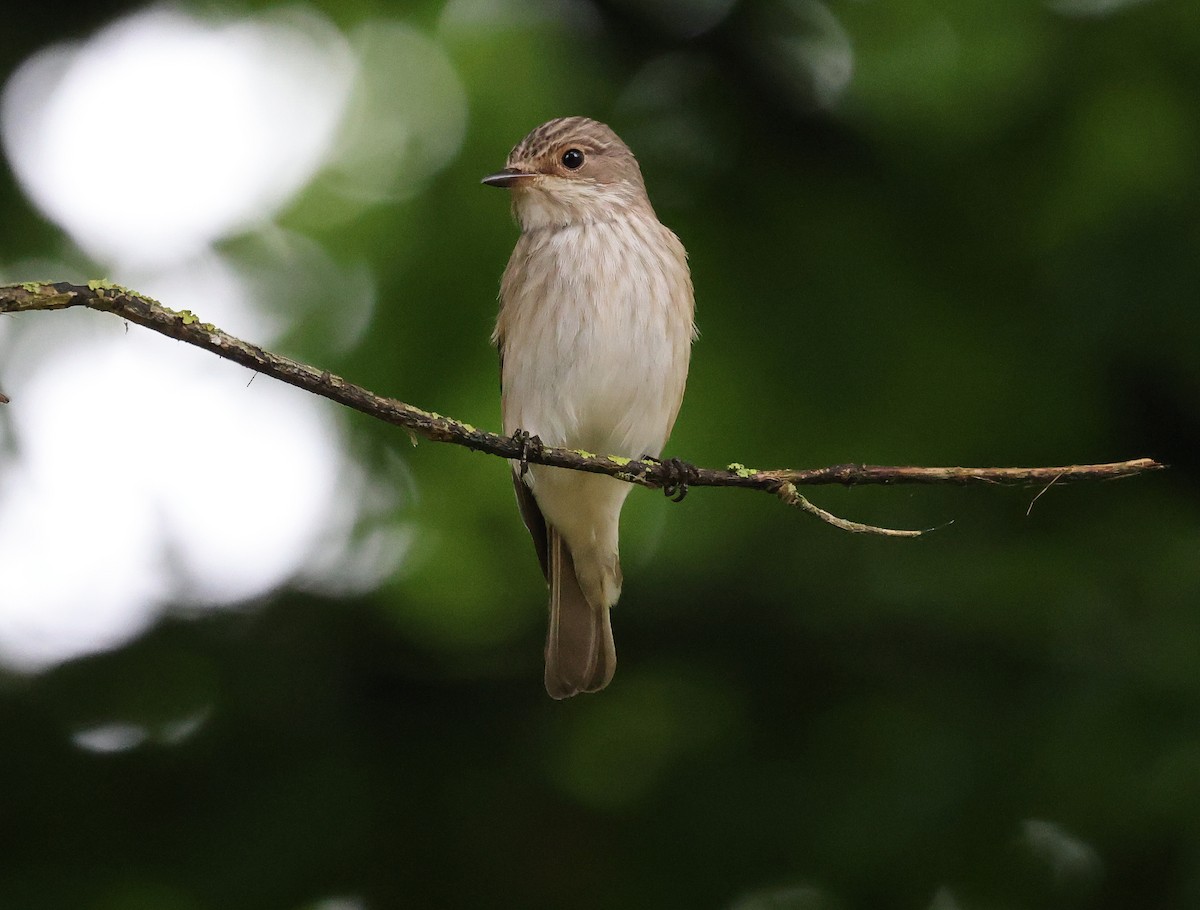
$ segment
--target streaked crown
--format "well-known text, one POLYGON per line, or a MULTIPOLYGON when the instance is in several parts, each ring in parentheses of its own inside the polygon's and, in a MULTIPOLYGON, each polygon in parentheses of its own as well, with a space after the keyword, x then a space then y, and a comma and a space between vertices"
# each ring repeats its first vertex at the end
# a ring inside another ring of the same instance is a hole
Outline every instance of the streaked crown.
POLYGON ((514 147, 508 158, 508 166, 530 171, 592 177, 602 183, 625 179, 644 187, 639 166, 631 150, 608 125, 586 117, 574 116, 552 120, 536 128, 514 147), (563 160, 572 151, 582 153, 582 160, 573 157, 563 160))

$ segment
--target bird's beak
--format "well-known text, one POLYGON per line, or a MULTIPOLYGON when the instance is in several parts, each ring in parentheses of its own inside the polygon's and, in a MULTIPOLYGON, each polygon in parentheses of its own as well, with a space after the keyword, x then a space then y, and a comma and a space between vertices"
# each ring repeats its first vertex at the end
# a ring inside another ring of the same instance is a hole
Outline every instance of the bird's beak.
POLYGON ((480 182, 485 185, 503 188, 508 188, 519 185, 526 180, 531 179, 537 175, 510 167, 508 167, 496 173, 485 177, 480 182))

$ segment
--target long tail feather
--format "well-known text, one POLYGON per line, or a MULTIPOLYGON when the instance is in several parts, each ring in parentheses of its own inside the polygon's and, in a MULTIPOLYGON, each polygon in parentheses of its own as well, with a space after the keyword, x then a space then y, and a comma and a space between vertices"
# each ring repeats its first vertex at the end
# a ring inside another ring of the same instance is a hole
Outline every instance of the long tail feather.
POLYGON ((616 658, 608 603, 590 604, 580 585, 570 550, 559 534, 550 526, 548 532, 548 561, 550 592, 549 625, 545 654, 545 685, 548 693, 558 700, 583 692, 593 692, 603 688, 609 683, 615 670, 616 658))

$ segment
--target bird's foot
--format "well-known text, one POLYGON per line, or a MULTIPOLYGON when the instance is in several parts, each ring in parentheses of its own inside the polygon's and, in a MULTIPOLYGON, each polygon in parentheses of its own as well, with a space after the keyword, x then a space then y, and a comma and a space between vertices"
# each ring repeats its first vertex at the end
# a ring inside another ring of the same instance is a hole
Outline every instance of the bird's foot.
POLYGON ((699 470, 696 466, 677 458, 662 460, 646 456, 642 460, 654 462, 666 468, 667 477, 662 487, 665 496, 675 502, 681 502, 688 493, 689 485, 697 480, 699 476, 699 470))
POLYGON ((528 472, 530 455, 541 453, 543 446, 540 436, 532 435, 527 431, 519 428, 511 436, 512 441, 519 447, 518 461, 519 465, 519 477, 523 479, 528 472))

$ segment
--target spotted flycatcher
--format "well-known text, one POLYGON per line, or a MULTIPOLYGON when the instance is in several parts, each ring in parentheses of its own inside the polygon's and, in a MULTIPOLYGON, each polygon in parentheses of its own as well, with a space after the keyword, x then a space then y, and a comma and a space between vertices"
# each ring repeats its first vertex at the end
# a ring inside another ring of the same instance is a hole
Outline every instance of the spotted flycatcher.
MULTIPOLYGON (((522 232, 501 281, 499 318, 492 338, 500 353, 504 432, 534 434, 545 444, 633 458, 659 456, 676 419, 684 391, 694 330, 693 290, 684 249, 677 237, 660 223, 650 203, 636 157, 607 125, 584 117, 567 117, 538 126, 513 149, 503 170, 484 179, 484 184, 512 189, 513 210, 522 232)), ((623 585, 618 556, 618 517, 631 485, 610 476, 532 465, 512 470, 518 503, 549 586, 549 626, 545 652, 545 686, 554 699, 602 689, 612 679, 616 659, 609 615, 623 585)))

